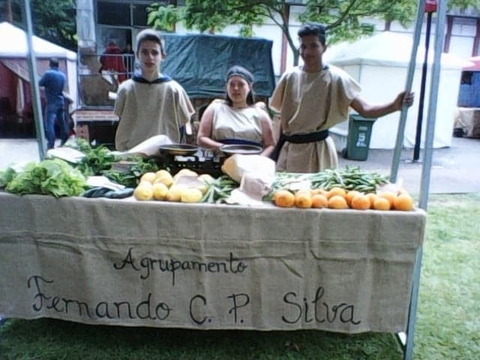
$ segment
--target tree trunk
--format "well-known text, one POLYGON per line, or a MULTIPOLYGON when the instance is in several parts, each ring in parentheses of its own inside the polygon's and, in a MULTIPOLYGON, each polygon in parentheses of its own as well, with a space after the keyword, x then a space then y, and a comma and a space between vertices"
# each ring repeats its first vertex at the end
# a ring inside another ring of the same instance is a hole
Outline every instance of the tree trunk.
POLYGON ((299 53, 298 49, 294 48, 296 49, 292 49, 293 55, 293 64, 294 66, 298 66, 299 62, 299 53))
POLYGON ((6 2, 5 15, 6 20, 10 23, 13 23, 13 18, 12 11, 11 0, 7 0, 6 2))

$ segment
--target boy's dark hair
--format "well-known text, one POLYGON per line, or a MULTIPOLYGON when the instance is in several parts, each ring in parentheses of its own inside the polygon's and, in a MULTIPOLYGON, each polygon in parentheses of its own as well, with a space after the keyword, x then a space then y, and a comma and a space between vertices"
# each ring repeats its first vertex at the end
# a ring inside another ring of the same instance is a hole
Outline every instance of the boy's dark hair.
POLYGON ((165 56, 163 41, 160 35, 157 31, 150 29, 144 29, 137 34, 136 40, 137 52, 139 51, 141 43, 145 41, 152 41, 160 45, 160 50, 162 55, 165 56))
POLYGON ((56 58, 51 58, 49 62, 49 66, 52 67, 58 68, 59 66, 59 60, 56 58))
POLYGON ((326 42, 326 26, 322 24, 316 23, 308 23, 301 26, 297 33, 299 37, 307 36, 309 35, 313 35, 318 37, 322 45, 325 46, 326 42))
MULTIPOLYGON (((251 72, 241 66, 235 65, 228 69, 226 77, 226 83, 232 76, 238 76, 244 79, 250 84, 251 88, 250 92, 248 93, 246 101, 248 105, 252 105, 255 103, 255 99, 253 91, 253 86, 254 78, 251 72)), ((234 104, 226 91, 225 101, 227 105, 231 106, 234 104)))

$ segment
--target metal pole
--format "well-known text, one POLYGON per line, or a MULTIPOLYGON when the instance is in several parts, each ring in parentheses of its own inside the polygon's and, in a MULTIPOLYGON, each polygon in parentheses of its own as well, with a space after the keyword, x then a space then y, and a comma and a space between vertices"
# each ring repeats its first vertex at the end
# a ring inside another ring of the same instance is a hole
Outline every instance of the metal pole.
MULTIPOLYGON (((446 7, 446 0, 440 0, 438 3, 438 9, 436 22, 435 41, 435 53, 432 71, 426 133, 424 157, 422 168, 419 207, 427 211, 430 174, 431 169, 436 113, 439 82, 441 63, 441 59, 445 29, 446 7)), ((413 359, 414 336, 417 308, 421 267, 423 252, 423 247, 419 247, 417 251, 413 276, 412 291, 409 313, 407 332, 407 340, 404 355, 404 359, 413 359)))
MULTIPOLYGON (((411 91, 416 64, 417 51, 419 46, 423 21, 425 4, 425 0, 420 0, 418 4, 416 21, 414 33, 414 37, 407 76, 405 91, 411 91)), ((390 181, 394 184, 397 180, 398 170, 404 137, 408 107, 404 105, 401 112, 397 133, 396 143, 393 155, 392 164, 390 174, 390 181)))
POLYGON ((38 85, 39 81, 37 73, 36 60, 32 39, 33 34, 31 17, 30 0, 24 0, 23 14, 26 24, 27 57, 29 70, 30 86, 31 91, 36 133, 40 160, 44 159, 46 153, 45 146, 45 139, 42 113, 39 89, 38 85))
POLYGON ((426 81, 428 64, 428 59, 430 39, 432 18, 432 12, 427 12, 427 19, 425 41, 425 48, 424 61, 422 67, 422 74, 420 91, 418 111, 417 119, 416 134, 414 148, 413 158, 413 162, 417 162, 419 159, 421 143, 421 139, 423 119, 425 96, 426 81))

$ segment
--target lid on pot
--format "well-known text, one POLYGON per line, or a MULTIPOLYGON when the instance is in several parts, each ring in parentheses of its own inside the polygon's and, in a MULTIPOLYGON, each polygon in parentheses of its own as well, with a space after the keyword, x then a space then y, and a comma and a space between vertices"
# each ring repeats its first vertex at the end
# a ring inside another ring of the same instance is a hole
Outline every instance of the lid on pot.
POLYGON ((221 152, 228 155, 239 154, 260 154, 263 150, 260 146, 244 144, 227 144, 221 146, 220 149, 221 152))
POLYGON ((164 153, 174 155, 192 155, 196 153, 199 149, 199 147, 194 145, 184 144, 171 144, 167 145, 162 145, 158 147, 160 153, 164 153))

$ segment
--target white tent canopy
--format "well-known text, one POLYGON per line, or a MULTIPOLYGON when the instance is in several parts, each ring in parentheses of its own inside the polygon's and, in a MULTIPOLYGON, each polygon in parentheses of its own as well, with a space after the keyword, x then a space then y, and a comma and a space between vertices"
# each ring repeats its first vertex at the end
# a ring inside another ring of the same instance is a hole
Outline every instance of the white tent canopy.
MULTIPOLYGON (((29 82, 29 77, 27 61, 28 51, 27 35, 25 31, 7 22, 2 22, 0 25, 0 61, 17 76, 22 79, 29 82)), ((48 64, 48 59, 55 57, 59 59, 60 63, 60 68, 66 72, 67 80, 67 87, 66 91, 73 101, 72 108, 77 107, 77 57, 76 53, 38 37, 32 35, 32 41, 34 54, 37 60, 37 70, 40 76, 45 69, 45 64, 48 64)))
MULTIPOLYGON (((399 92, 404 90, 413 42, 412 36, 389 32, 383 32, 371 37, 359 40, 354 43, 342 43, 328 48, 325 54, 325 61, 342 68, 346 71, 362 85, 361 97, 371 103, 382 103, 392 101, 399 92)), ((435 148, 450 147, 462 68, 467 62, 451 54, 442 54, 440 80, 435 135, 433 144, 435 148)), ((396 112, 378 119, 373 126, 370 147, 380 149, 394 149, 400 113, 396 112)), ((416 70, 412 90, 416 95, 415 104, 409 109, 408 113, 403 147, 414 148, 421 80, 421 69, 424 61, 425 53, 424 47, 419 47, 417 55, 416 70)), ((332 132, 338 136, 346 136, 348 127, 346 122, 333 128, 332 132)), ((430 69, 433 59, 433 49, 430 50, 428 63, 430 69)), ((430 81, 427 81, 426 96, 425 104, 429 103, 428 97, 430 81)), ((422 134, 422 148, 424 143, 426 121, 424 120, 422 134)))
MULTIPOLYGON (((0 55, 3 57, 26 57, 28 48, 27 44, 26 33, 21 29, 7 22, 2 22, 0 25, 0 38, 2 39, 0 43, 0 55)), ((76 61, 77 57, 75 52, 71 51, 33 35, 32 39, 33 49, 37 57, 45 58, 56 57, 76 61)))
MULTIPOLYGON (((340 66, 357 64, 399 67, 404 67, 410 63, 410 55, 413 41, 411 35, 386 31, 353 43, 344 42, 329 48, 325 55, 325 59, 330 62, 340 66)), ((452 54, 442 53, 442 68, 451 68, 456 69, 461 68, 467 64, 466 61, 452 54)), ((419 47, 417 54, 417 67, 420 68, 423 64, 425 53, 425 47, 419 47)), ((433 48, 429 52, 428 64, 432 66, 433 58, 433 48)))

